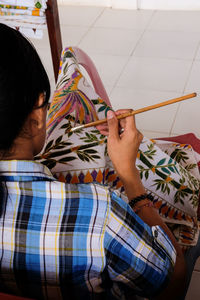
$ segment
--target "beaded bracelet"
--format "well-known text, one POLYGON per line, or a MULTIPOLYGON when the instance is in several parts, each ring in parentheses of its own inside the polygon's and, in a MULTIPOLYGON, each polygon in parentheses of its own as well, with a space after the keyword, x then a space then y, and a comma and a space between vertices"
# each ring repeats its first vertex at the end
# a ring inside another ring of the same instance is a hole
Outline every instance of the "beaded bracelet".
POLYGON ((142 200, 147 199, 151 201, 153 201, 154 197, 150 194, 144 193, 145 194, 141 194, 141 195, 136 197, 131 200, 130 200, 129 204, 131 207, 132 209, 135 205, 135 204, 142 200))

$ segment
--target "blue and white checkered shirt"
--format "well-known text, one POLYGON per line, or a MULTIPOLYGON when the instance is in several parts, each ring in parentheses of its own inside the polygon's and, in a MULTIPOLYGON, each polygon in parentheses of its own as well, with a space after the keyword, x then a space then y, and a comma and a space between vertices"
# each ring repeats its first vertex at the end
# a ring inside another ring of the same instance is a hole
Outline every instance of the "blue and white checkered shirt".
POLYGON ((48 169, 40 163, 29 161, 0 161, 0 180, 4 188, 0 196, 0 290, 37 299, 95 299, 99 297, 110 299, 120 298, 125 299, 137 294, 147 297, 156 293, 166 285, 172 273, 176 257, 175 250, 167 236, 159 226, 150 227, 141 220, 124 201, 114 193, 110 193, 109 188, 96 184, 79 184, 75 185, 62 183, 55 180, 48 169))

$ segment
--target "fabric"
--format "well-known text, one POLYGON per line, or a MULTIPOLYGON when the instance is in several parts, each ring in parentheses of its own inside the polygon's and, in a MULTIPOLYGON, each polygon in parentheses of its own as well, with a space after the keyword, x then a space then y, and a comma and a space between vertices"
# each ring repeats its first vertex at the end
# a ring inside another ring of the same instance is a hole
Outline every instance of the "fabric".
POLYGON ((43 34, 43 30, 46 26, 46 20, 45 11, 47 7, 46 0, 0 0, 0 22, 5 24, 18 30, 26 36, 30 38, 42 38, 43 34))
MULTIPOLYGON (((170 141, 181 144, 187 144, 191 145, 196 154, 196 161, 197 159, 199 169, 200 169, 200 165, 199 156, 198 154, 200 154, 200 139, 199 139, 192 133, 187 133, 182 135, 171 137, 162 138, 162 140, 170 141)), ((200 220, 200 200, 199 202, 197 214, 198 220, 200 220)))
POLYGON ((147 297, 156 293, 167 283, 172 272, 176 257, 175 250, 167 236, 159 226, 150 227, 144 223, 122 199, 114 192, 110 192, 108 188, 97 184, 67 184, 56 181, 47 167, 39 163, 31 161, 14 161, 0 161, 0 180, 4 188, 3 196, 1 200, 0 227, 0 277, 1 291, 12 293, 36 299, 97 299, 94 297, 104 293, 102 299, 125 299, 127 295, 139 294, 147 297))
MULTIPOLYGON (((95 92, 81 72, 73 48, 66 48, 62 54, 60 69, 56 90, 53 97, 47 121, 47 139, 46 144, 41 154, 35 158, 49 167, 55 177, 61 181, 69 183, 86 183, 95 181, 101 184, 108 185, 113 191, 118 191, 121 197, 127 202, 127 198, 122 183, 118 177, 107 154, 106 143, 106 138, 94 127, 79 130, 72 133, 69 129, 78 125, 105 118, 108 110, 111 109, 95 92)), ((144 137, 139 150, 136 164, 147 192, 151 192, 154 197, 154 206, 158 209, 161 216, 170 227, 176 237, 178 242, 183 248, 195 245, 199 234, 197 212, 199 197, 199 182, 200 178, 198 166, 200 159, 200 155, 194 151, 191 145, 165 141, 150 140, 144 137)))

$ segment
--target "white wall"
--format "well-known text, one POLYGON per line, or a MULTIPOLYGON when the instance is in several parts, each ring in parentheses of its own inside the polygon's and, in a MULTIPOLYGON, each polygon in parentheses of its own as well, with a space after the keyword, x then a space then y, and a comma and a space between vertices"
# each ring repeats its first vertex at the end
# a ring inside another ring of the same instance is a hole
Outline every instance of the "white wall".
POLYGON ((145 9, 149 9, 168 10, 200 10, 200 0, 138 0, 138 8, 145 9))
POLYGON ((100 6, 116 8, 133 9, 150 9, 171 10, 200 10, 200 0, 58 0, 59 5, 60 4, 75 5, 83 5, 100 6))

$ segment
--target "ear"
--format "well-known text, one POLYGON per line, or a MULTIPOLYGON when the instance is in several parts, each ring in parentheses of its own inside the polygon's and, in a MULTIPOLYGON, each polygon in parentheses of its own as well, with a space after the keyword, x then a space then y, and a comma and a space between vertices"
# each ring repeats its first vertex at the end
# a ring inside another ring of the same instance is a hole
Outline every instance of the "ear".
POLYGON ((44 102, 44 95, 42 94, 41 93, 37 101, 35 106, 36 108, 30 113, 29 118, 29 123, 31 131, 33 135, 34 136, 38 134, 38 131, 44 127, 46 123, 46 111, 43 106, 40 108, 44 102))

